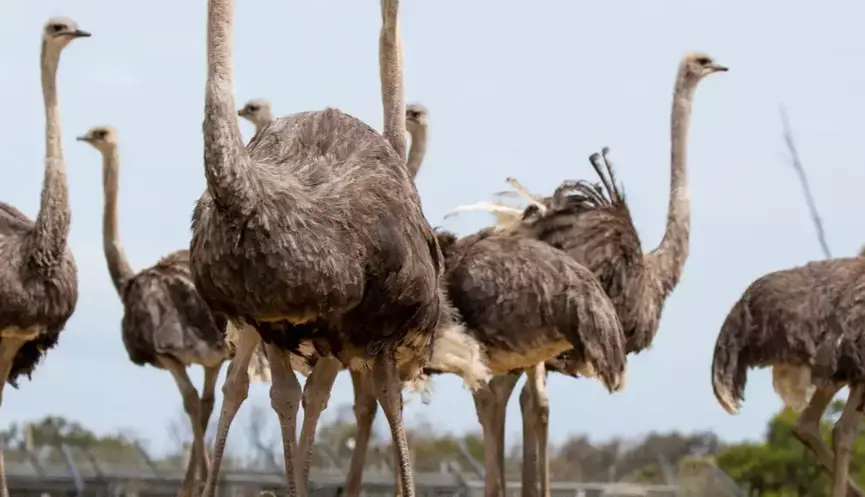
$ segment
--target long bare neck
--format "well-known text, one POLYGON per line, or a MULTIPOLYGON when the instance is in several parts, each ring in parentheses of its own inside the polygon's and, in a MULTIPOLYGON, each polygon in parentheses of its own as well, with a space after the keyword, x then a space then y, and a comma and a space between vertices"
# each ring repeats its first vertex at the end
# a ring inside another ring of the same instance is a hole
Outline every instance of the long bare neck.
POLYGON ((418 126, 413 129, 410 134, 411 138, 411 143, 406 164, 411 177, 415 179, 423 162, 427 148, 427 126, 418 126))
POLYGON ((34 242, 32 256, 38 267, 54 267, 63 257, 66 250, 71 220, 71 215, 68 198, 68 189, 65 164, 62 151, 60 118, 56 84, 56 74, 59 62, 60 49, 53 49, 43 42, 41 61, 42 83, 46 124, 46 144, 45 169, 40 209, 33 231, 34 242))
POLYGON ((667 295, 679 282, 689 251, 690 219, 690 205, 687 181, 687 143, 690 125, 693 99, 696 83, 687 81, 680 70, 674 93, 671 117, 671 184, 666 229, 659 246, 649 254, 650 265, 656 273, 655 277, 660 281, 663 293, 667 295))
POLYGON ((103 228, 103 246, 109 271, 116 290, 120 293, 127 281, 135 275, 127 259, 120 240, 118 225, 119 158, 119 152, 115 146, 111 149, 103 152, 103 177, 104 199, 103 228))
POLYGON ((273 119, 272 115, 269 111, 258 118, 254 122, 256 133, 257 134, 270 123, 273 119))
POLYGON ((204 129, 204 146, 205 172, 208 188, 215 202, 222 210, 236 214, 243 214, 254 206, 254 194, 252 170, 249 157, 245 149, 237 120, 234 99, 233 32, 234 0, 208 0, 207 43, 208 67, 206 88, 204 129))
POLYGON ((384 115, 384 135, 401 159, 406 160, 405 113, 405 107, 402 69, 403 65, 403 56, 398 22, 399 0, 381 0, 382 12, 382 24, 379 49, 381 86, 384 115))

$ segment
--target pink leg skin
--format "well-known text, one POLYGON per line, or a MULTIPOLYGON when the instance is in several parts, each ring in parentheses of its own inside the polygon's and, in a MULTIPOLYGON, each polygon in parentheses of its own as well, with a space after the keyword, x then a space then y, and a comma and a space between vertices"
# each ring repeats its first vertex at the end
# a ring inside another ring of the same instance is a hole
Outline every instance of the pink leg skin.
POLYGON ((539 363, 529 370, 527 382, 530 387, 534 402, 535 413, 538 461, 538 470, 540 475, 541 497, 550 497, 550 486, 548 439, 549 407, 549 401, 546 386, 545 363, 539 363))
MULTIPOLYGON (((216 384, 222 363, 217 366, 213 367, 205 367, 204 383, 201 398, 201 412, 200 423, 203 436, 205 437, 214 406, 215 402, 215 396, 216 384)), ((198 462, 198 470, 201 481, 206 481, 209 471, 209 459, 206 445, 203 452, 199 457, 198 462)))
POLYGON ((481 387, 473 394, 477 415, 483 430, 484 444, 485 497, 503 497, 506 489, 506 481, 504 467, 504 429, 507 401, 520 375, 503 375, 494 377, 487 385, 481 387))
POLYGON ((355 371, 350 371, 355 395, 354 410, 357 426, 355 445, 351 458, 349 471, 347 476, 344 497, 359 497, 362 486, 363 471, 374 419, 378 408, 375 385, 371 374, 367 372, 355 371))
POLYGON ((322 357, 317 361, 304 386, 302 397, 302 404, 304 412, 304 416, 298 448, 298 455, 301 465, 300 470, 301 474, 299 488, 301 497, 306 497, 308 482, 312 464, 313 448, 318 420, 322 412, 326 409, 330 395, 336 376, 342 368, 342 363, 334 357, 322 357))
POLYGON ((249 325, 245 325, 239 336, 235 355, 228 367, 228 374, 222 390, 224 398, 218 424, 211 466, 202 497, 214 497, 219 475, 220 467, 225 450, 226 441, 230 426, 243 401, 247 398, 249 386, 248 366, 256 347, 260 341, 260 337, 257 331, 249 325))
POLYGON ((299 493, 300 469, 295 458, 297 451, 296 435, 297 415, 300 405, 302 393, 300 384, 292 368, 290 361, 290 352, 268 343, 266 349, 271 368, 271 375, 272 381, 270 393, 272 407, 278 415, 283 441, 285 469, 289 491, 289 497, 298 497, 299 493))
POLYGON ((534 401, 528 381, 521 390, 520 399, 519 397, 522 417, 523 435, 522 484, 521 493, 521 497, 538 497, 538 458, 537 435, 536 430, 537 426, 536 419, 537 414, 534 408, 534 401))
POLYGON ((193 433, 193 442, 191 452, 184 479, 178 492, 178 497, 190 497, 197 494, 196 475, 199 460, 204 453, 204 435, 200 425, 201 405, 198 393, 187 374, 185 364, 171 357, 159 357, 160 365, 171 372, 182 396, 184 408, 189 418, 193 433))
POLYGON ((415 491, 410 456, 402 419, 402 382, 399 377, 394 358, 386 354, 380 354, 376 359, 373 369, 373 378, 377 396, 390 426, 393 441, 399 453, 398 462, 404 497, 414 497, 415 491))

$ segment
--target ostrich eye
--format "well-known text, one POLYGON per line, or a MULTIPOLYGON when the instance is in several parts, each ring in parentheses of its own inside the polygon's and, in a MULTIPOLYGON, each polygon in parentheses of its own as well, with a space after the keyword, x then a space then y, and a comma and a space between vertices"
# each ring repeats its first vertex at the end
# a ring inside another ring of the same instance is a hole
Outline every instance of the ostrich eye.
POLYGON ((54 24, 50 26, 50 28, 51 30, 56 33, 56 32, 60 32, 64 30, 65 28, 65 26, 61 24, 54 24))
POLYGON ((259 106, 255 105, 251 105, 247 107, 249 111, 254 112, 259 110, 259 106))
POLYGON ((106 133, 105 131, 96 131, 93 133, 93 137, 97 139, 101 139, 105 137, 106 133))
POLYGON ((711 64, 711 59, 707 57, 701 57, 696 60, 697 64, 698 63, 705 66, 711 64))

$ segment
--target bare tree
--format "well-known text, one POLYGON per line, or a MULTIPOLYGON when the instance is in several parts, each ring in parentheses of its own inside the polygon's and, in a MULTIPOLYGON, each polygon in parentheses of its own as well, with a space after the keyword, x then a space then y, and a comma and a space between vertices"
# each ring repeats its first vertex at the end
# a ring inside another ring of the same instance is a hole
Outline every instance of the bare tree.
POLYGON ((819 242, 826 259, 831 259, 832 255, 827 242, 823 225, 813 197, 807 177, 795 143, 785 106, 781 105, 779 109, 783 128, 783 136, 789 155, 788 159, 791 165, 797 174, 802 188, 812 221, 815 226, 819 242))
POLYGON ((264 464, 270 469, 278 471, 280 467, 277 462, 276 453, 280 438, 268 435, 269 427, 266 410, 261 405, 254 405, 251 410, 247 427, 248 441, 255 454, 256 460, 264 464))

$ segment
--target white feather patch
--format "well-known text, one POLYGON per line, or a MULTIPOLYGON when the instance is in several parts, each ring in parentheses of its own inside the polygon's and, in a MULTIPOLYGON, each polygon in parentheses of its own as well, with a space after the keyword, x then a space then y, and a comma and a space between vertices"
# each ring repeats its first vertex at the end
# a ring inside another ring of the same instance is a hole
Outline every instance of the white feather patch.
POLYGON ((471 390, 475 390, 489 381, 491 374, 483 355, 480 344, 466 332, 465 328, 458 324, 451 324, 437 329, 432 355, 427 367, 456 374, 462 377, 466 386, 471 390))

